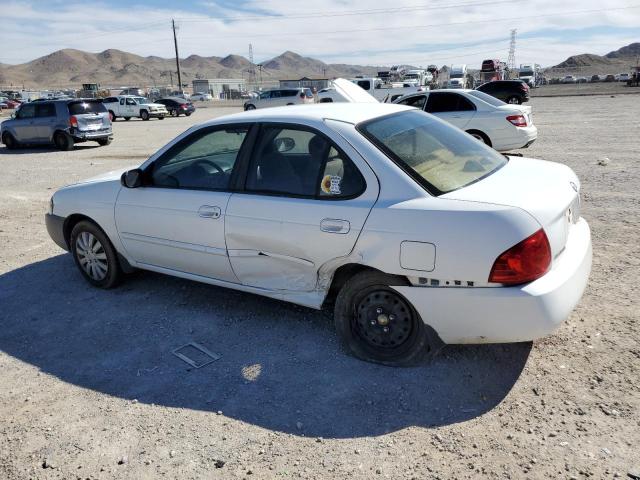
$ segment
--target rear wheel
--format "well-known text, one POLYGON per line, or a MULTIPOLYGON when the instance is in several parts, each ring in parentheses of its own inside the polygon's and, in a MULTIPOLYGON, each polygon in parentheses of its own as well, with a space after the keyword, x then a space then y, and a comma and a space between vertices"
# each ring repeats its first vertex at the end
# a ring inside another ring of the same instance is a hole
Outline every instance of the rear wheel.
POLYGON ((513 96, 508 97, 506 103, 513 104, 520 104, 522 103, 521 98, 515 95, 513 96))
POLYGON ((66 133, 62 132, 57 132, 54 136, 54 142, 57 148, 64 151, 71 151, 74 147, 74 141, 72 137, 66 133))
POLYGON ((4 143, 7 149, 13 150, 19 147, 19 144, 15 139, 12 134, 11 134, 7 132, 3 134, 2 139, 2 143, 4 143))
POLYGON ((141 111, 140 116, 143 121, 148 121, 150 117, 149 118, 149 114, 146 110, 142 110, 144 111, 141 111))
POLYGON ((190 116, 192 112, 186 112, 185 114, 188 118, 190 116))
POLYGON ((76 264, 85 279, 94 286, 107 289, 116 285, 121 277, 121 271, 115 250, 106 235, 93 223, 89 221, 82 221, 75 225, 71 233, 69 244, 76 264))
POLYGON ((335 303, 334 318, 337 331, 346 348, 357 357, 364 360, 391 366, 407 366, 418 363, 428 355, 432 355, 436 353, 441 343, 433 330, 425 324, 413 307, 400 293, 393 289, 391 285, 407 285, 406 280, 401 277, 392 276, 377 272, 365 271, 355 275, 345 283, 339 293, 335 303))
POLYGON ((101 139, 97 140, 97 143, 101 146, 105 146, 109 145, 112 141, 112 139, 110 138, 104 138, 106 139, 101 139))
POLYGON ((487 135, 484 133, 480 131, 476 130, 470 130, 466 132, 468 133, 475 138, 489 146, 492 146, 491 142, 487 135))
POLYGON ((179 111, 178 113, 177 109, 175 109, 171 111, 171 115, 174 117, 178 117, 179 115, 179 111))
POLYGON ((254 110, 257 108, 254 105, 250 104, 246 106, 246 110, 248 111, 249 110, 254 110))

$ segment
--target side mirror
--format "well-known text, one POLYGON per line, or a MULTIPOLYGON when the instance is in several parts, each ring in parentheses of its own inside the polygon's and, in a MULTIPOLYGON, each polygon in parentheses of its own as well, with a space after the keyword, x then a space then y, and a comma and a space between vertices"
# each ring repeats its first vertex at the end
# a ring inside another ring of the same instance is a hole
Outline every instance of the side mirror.
POLYGON ((135 169, 124 172, 121 177, 121 183, 124 187, 129 188, 136 188, 142 186, 142 170, 138 169, 135 169))
POLYGON ((284 137, 275 139, 275 145, 278 152, 282 153, 287 152, 291 150, 295 147, 295 142, 293 138, 287 137, 284 137))
POLYGON ((16 119, 17 117, 17 113, 15 112, 13 112, 10 117, 12 119, 16 119))

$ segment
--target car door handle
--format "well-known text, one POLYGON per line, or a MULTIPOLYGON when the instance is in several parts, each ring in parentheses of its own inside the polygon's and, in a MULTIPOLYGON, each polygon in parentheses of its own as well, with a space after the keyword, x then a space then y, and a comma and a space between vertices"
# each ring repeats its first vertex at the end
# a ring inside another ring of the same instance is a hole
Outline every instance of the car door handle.
POLYGON ((204 205, 199 208, 198 213, 199 217, 216 219, 221 216, 221 211, 220 207, 214 206, 204 205))
POLYGON ((350 222, 345 220, 337 219, 332 219, 326 218, 321 221, 320 226, 321 231, 328 233, 347 234, 350 230, 350 222))

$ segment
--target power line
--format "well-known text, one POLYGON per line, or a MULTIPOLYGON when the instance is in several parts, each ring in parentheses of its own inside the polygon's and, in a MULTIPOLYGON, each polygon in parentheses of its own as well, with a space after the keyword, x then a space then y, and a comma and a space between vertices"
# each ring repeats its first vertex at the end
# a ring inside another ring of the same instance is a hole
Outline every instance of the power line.
MULTIPOLYGON (((562 12, 531 16, 531 15, 516 17, 500 18, 496 18, 458 22, 453 22, 434 24, 409 25, 389 27, 378 27, 359 29, 306 32, 297 32, 287 33, 281 32, 275 33, 255 34, 251 34, 251 37, 272 37, 322 35, 326 35, 340 33, 366 32, 416 29, 426 29, 436 27, 476 24, 481 24, 520 20, 527 20, 539 18, 549 18, 569 16, 603 12, 626 10, 640 8, 640 4, 626 7, 597 9, 562 12)), ((224 39, 247 38, 247 34, 237 35, 211 37, 207 36, 206 39, 224 39)), ((203 38, 202 34, 197 36, 189 36, 181 37, 184 39, 203 38)))
POLYGON ((513 3, 513 0, 493 0, 489 1, 467 3, 453 4, 439 6, 427 5, 417 5, 401 7, 370 9, 351 10, 331 13, 323 12, 313 12, 302 14, 289 14, 273 15, 251 16, 229 16, 205 18, 180 18, 181 21, 191 23, 219 21, 231 21, 262 20, 281 20, 332 17, 370 15, 394 13, 405 13, 413 11, 428 10, 434 10, 469 7, 493 5, 498 4, 513 3))

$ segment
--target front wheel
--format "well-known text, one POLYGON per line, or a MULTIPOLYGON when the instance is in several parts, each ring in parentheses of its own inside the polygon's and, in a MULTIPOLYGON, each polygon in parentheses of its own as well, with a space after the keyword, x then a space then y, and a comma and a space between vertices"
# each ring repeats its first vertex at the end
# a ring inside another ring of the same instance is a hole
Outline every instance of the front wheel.
POLYGON ((93 286, 106 289, 114 287, 119 281, 121 277, 121 272, 116 253, 111 243, 104 233, 94 223, 87 221, 82 221, 74 226, 70 238, 70 247, 76 264, 84 278, 93 286))
POLYGON ((15 139, 12 134, 11 134, 7 132, 2 137, 2 143, 4 143, 7 149, 12 150, 17 149, 19 146, 18 142, 15 139))
POLYGON ((185 114, 188 118, 190 116, 192 112, 186 112, 185 114))
POLYGON ((424 323, 415 309, 399 292, 392 288, 393 285, 407 285, 406 280, 399 277, 391 276, 378 272, 365 271, 355 275, 345 283, 339 293, 335 303, 334 318, 336 329, 345 347, 357 357, 363 360, 390 366, 408 366, 418 363, 428 355, 434 355, 441 343, 433 330, 424 323))
POLYGON ((249 111, 250 110, 254 110, 257 108, 254 105, 250 104, 246 106, 245 110, 249 111))
POLYGON ((103 138, 105 139, 101 139, 97 140, 97 143, 101 146, 108 146, 112 141, 112 139, 110 138, 103 138))
POLYGON ((506 103, 513 104, 521 104, 522 102, 520 98, 520 97, 514 95, 508 98, 506 103))
POLYGON ((150 117, 149 118, 149 113, 145 110, 143 110, 140 115, 141 119, 144 121, 148 121, 150 117))

